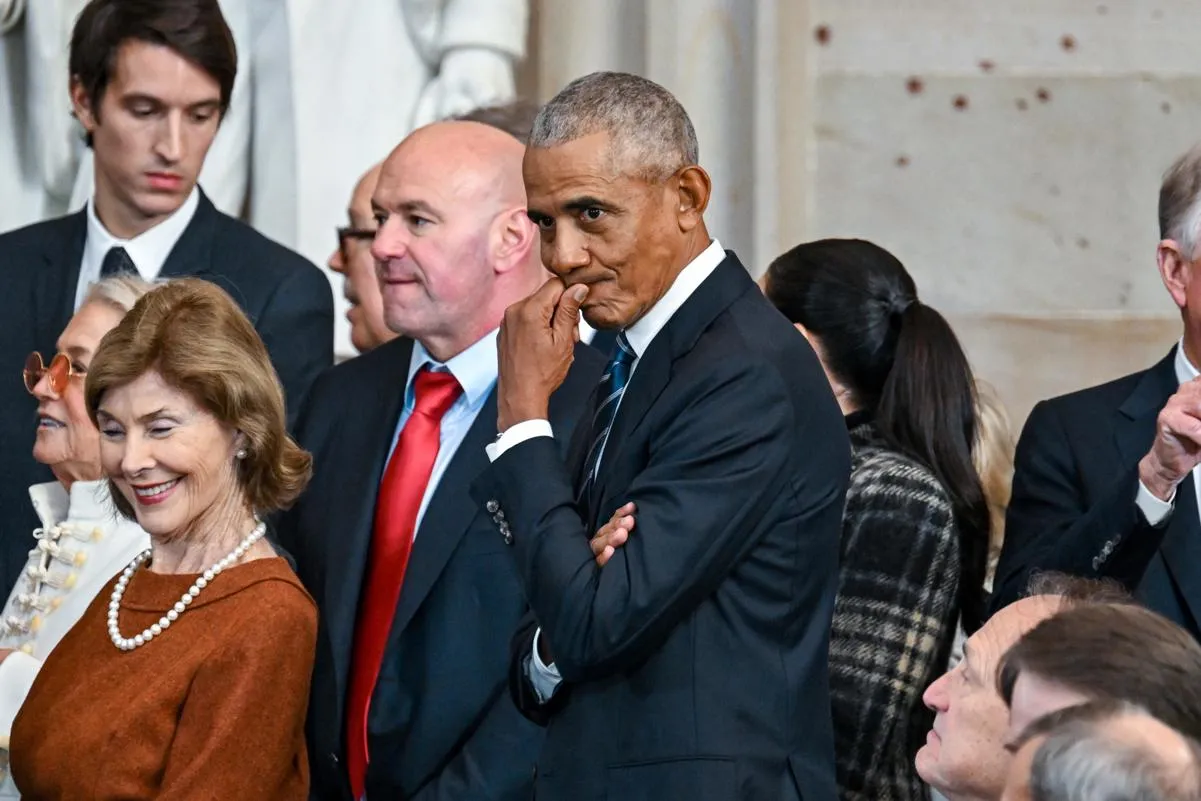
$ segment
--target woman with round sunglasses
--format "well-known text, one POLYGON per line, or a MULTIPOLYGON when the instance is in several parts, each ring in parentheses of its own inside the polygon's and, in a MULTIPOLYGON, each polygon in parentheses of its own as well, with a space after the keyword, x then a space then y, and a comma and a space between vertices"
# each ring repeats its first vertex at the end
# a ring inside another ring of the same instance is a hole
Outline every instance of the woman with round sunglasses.
POLYGON ((0 619, 0 742, 3 771, 0 798, 20 797, 7 769, 7 749, 12 723, 48 654, 79 619, 105 583, 149 544, 149 536, 137 523, 115 514, 101 466, 99 431, 89 418, 84 397, 84 375, 102 339, 153 286, 137 277, 125 276, 106 279, 94 285, 58 339, 56 354, 46 363, 40 353, 29 354, 24 371, 25 387, 39 400, 34 459, 48 466, 57 480, 29 487, 30 496, 42 525, 34 532, 29 559, 7 601, 0 619))

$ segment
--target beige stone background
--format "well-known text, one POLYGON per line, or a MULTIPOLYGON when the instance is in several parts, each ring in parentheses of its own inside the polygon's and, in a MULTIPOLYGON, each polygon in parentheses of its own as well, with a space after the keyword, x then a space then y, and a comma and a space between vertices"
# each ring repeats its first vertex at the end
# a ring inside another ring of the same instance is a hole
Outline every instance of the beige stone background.
POLYGON ((1201 138, 1201 0, 596 0, 532 0, 530 54, 519 80, 526 95, 545 101, 572 78, 596 69, 621 69, 646 75, 676 92, 692 115, 716 193, 709 215, 710 229, 758 275, 775 255, 799 242, 826 236, 867 237, 896 253, 914 275, 923 298, 952 319, 980 376, 996 385, 1018 426, 1037 400, 1144 368, 1166 352, 1179 334, 1179 319, 1155 272, 1156 200, 1160 176, 1176 155, 1201 138))

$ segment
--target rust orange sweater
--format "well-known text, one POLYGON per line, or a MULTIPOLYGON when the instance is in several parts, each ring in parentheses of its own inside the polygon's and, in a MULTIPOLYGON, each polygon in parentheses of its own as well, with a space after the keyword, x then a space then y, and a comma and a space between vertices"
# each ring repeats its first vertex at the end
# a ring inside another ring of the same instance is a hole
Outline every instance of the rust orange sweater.
MULTIPOLYGON (((12 774, 25 801, 112 799, 175 801, 305 801, 309 789, 304 727, 317 628, 315 606, 283 558, 269 558, 234 566, 217 576, 165 633, 131 652, 118 651, 107 633, 107 612, 114 580, 109 582, 76 625, 50 654, 13 725, 10 752, 12 774)), ((190 586, 197 575, 159 575, 142 568, 130 580, 119 611, 120 632, 129 638, 159 620, 190 586)))

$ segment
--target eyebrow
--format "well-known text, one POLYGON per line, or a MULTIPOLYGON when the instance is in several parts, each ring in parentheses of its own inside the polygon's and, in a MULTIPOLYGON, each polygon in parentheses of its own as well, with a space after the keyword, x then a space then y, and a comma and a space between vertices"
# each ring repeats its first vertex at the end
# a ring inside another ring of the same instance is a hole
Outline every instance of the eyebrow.
POLYGON ((75 345, 66 347, 65 352, 74 359, 85 360, 91 353, 91 351, 81 346, 75 345))
MULTIPOLYGON (((133 103, 144 102, 152 104, 160 107, 168 105, 158 97, 140 92, 131 92, 121 96, 121 102, 128 104, 133 103)), ((220 104, 220 98, 210 98, 190 104, 185 107, 189 110, 194 111, 202 109, 212 109, 219 108, 220 104)))
POLYGON ((598 207, 611 208, 607 202, 593 196, 581 196, 583 197, 573 198, 563 204, 565 209, 576 212, 598 207))

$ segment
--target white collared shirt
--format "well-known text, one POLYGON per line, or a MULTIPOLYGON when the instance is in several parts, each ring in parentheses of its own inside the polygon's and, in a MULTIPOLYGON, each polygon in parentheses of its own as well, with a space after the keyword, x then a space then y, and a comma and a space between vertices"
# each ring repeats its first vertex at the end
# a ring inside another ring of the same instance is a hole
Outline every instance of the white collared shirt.
MULTIPOLYGON (((1150 525, 1155 526, 1164 520, 1174 507, 1175 489, 1167 501, 1161 500, 1151 493, 1140 480, 1136 500, 1137 505, 1150 525)), ((1175 371, 1178 382, 1181 385, 1199 377, 1201 373, 1189 360, 1185 352, 1183 337, 1177 345, 1175 360, 1175 371)), ((1201 515, 1201 470, 1195 468, 1191 471, 1199 509, 1201 515)))
MULTIPOLYGON (((678 275, 666 293, 634 324, 624 331, 627 340, 636 357, 630 373, 631 384, 641 358, 656 336, 696 290, 713 272, 725 258, 725 251, 715 238, 704 251, 693 259, 678 275)), ((504 432, 497 441, 486 446, 490 461, 494 461, 507 450, 535 436, 553 436, 553 431, 548 420, 528 420, 516 424, 504 432)), ((613 417, 620 413, 621 398, 613 417)), ((603 453, 603 446, 596 463, 598 467, 603 453)))
MULTIPOLYGON (((634 324, 624 331, 625 337, 636 357, 631 367, 631 384, 642 356, 659 333, 699 287, 716 269, 726 257, 725 251, 715 238, 709 246, 683 269, 663 297, 634 324)), ((539 655, 538 649, 541 632, 540 627, 534 634, 531 654, 525 659, 525 672, 541 701, 546 703, 561 683, 561 676, 554 664, 545 665, 539 655)), ((513 425, 494 443, 487 446, 488 458, 494 462, 504 451, 536 436, 553 436, 551 425, 547 420, 530 420, 513 425)), ((603 443, 596 462, 599 468, 605 445, 603 443)), ((619 414, 624 393, 618 404, 614 418, 619 414)))
POLYGON ((87 232, 75 297, 75 310, 81 305, 91 284, 99 280, 104 258, 113 247, 123 247, 142 278, 148 281, 156 280, 165 262, 195 214, 199 204, 199 189, 195 186, 185 202, 171 215, 146 231, 126 241, 112 235, 96 215, 94 197, 86 204, 87 232))

